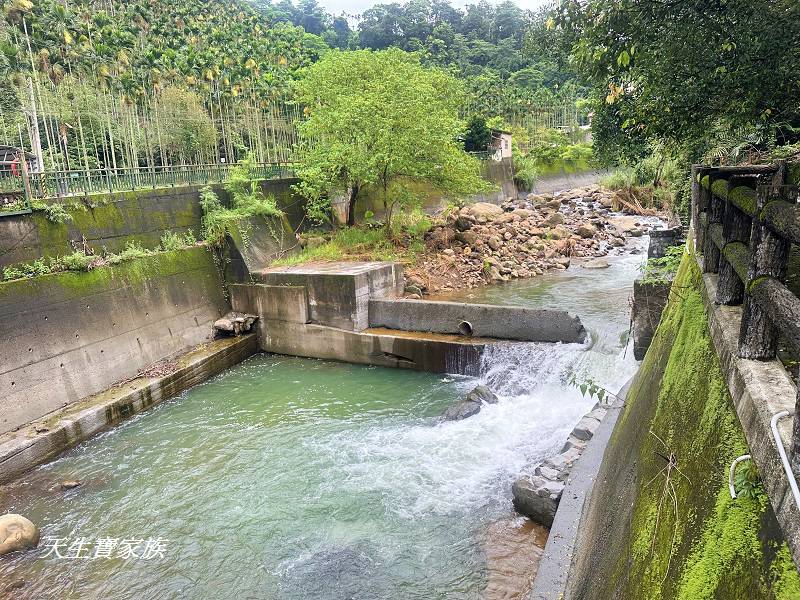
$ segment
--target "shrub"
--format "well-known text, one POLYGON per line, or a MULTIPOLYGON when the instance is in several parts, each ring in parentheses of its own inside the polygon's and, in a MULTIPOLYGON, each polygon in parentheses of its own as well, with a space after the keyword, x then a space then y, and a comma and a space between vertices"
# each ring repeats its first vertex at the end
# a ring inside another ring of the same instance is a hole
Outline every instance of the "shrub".
POLYGON ((166 231, 161 238, 161 246, 164 251, 170 251, 182 249, 186 247, 185 237, 170 231, 166 231))
POLYGON ((86 271, 91 269, 92 262, 95 260, 93 256, 89 256, 82 252, 76 251, 74 253, 55 259, 54 264, 60 264, 62 268, 53 270, 86 271))
POLYGON ((45 214, 46 218, 53 223, 62 224, 73 221, 72 217, 61 203, 58 202, 50 204, 42 204, 41 209, 45 214))
POLYGON ((204 215, 202 221, 202 234, 206 241, 215 246, 220 246, 224 243, 225 234, 252 216, 271 217, 281 216, 282 212, 278 208, 274 197, 265 195, 259 186, 253 158, 249 156, 233 168, 224 186, 226 190, 231 196, 233 206, 229 208, 223 206, 216 194, 209 186, 202 188, 200 202, 204 215))

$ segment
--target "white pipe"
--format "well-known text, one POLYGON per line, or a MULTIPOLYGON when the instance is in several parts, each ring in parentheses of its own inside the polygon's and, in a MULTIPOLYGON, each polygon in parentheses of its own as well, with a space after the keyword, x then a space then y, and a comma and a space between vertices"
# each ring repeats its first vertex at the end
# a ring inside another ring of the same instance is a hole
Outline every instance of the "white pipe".
POLYGON ((780 457, 789 482, 790 487, 798 509, 800 509, 800 490, 798 490, 798 485, 790 464, 779 432, 777 428, 777 422, 782 418, 793 414, 788 411, 781 411, 773 416, 770 424, 780 457))
POLYGON ((745 460, 751 459, 751 455, 747 454, 735 458, 730 467, 729 474, 729 491, 732 499, 736 499, 737 496, 734 483, 735 470, 737 465, 741 462, 745 460))

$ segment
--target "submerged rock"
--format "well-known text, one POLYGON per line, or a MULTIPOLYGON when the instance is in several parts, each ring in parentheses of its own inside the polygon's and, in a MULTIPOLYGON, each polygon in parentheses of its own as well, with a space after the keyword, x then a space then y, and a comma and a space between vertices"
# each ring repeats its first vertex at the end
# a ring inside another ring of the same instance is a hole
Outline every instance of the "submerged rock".
POLYGON ((36 547, 39 543, 40 535, 38 527, 28 519, 18 514, 8 514, 0 516, 0 555, 20 550, 24 550, 36 547))
POLYGON ((295 565, 283 576, 281 598, 309 600, 315 598, 324 598, 328 600, 346 600, 365 597, 384 597, 381 589, 369 589, 377 584, 374 578, 376 560, 375 553, 370 549, 361 545, 352 547, 344 546, 334 546, 315 553, 306 560, 295 565))
POLYGON ((447 421, 460 420, 465 419, 476 414, 480 411, 483 404, 495 404, 499 401, 496 395, 487 387, 483 385, 479 385, 469 392, 465 398, 447 409, 443 415, 443 419, 447 421))
POLYGON ((82 482, 78 480, 66 480, 61 482, 60 487, 64 490, 68 490, 76 488, 80 486, 82 482))
POLYGON ((604 269, 610 267, 609 263, 605 260, 601 259, 593 259, 582 264, 583 268, 590 269, 604 269))

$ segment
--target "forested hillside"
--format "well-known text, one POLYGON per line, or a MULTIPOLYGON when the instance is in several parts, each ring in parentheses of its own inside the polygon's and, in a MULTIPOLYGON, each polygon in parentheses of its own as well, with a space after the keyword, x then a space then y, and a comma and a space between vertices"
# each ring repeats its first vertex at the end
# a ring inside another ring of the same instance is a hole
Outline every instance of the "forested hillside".
POLYGON ((522 9, 511 0, 496 4, 480 0, 461 9, 452 6, 444 0, 410 0, 404 3, 377 4, 353 18, 353 29, 344 17, 328 15, 314 0, 303 0, 296 5, 287 0, 272 4, 260 0, 256 5, 274 20, 292 23, 321 36, 330 47, 382 49, 397 47, 407 51, 422 53, 428 62, 451 69, 466 81, 474 103, 471 108, 490 114, 518 112, 535 103, 551 103, 563 98, 574 99, 581 91, 568 62, 570 49, 566 36, 549 22, 553 8, 546 7, 534 12, 522 9))

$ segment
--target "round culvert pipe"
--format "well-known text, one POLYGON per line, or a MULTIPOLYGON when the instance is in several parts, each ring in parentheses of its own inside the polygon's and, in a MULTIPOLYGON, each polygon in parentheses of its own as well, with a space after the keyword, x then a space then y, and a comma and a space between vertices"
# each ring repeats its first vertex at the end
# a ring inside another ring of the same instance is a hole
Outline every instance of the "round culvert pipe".
POLYGON ((458 332, 462 335, 467 336, 471 336, 473 333, 473 328, 472 324, 468 321, 464 320, 459 323, 458 328, 458 332))

